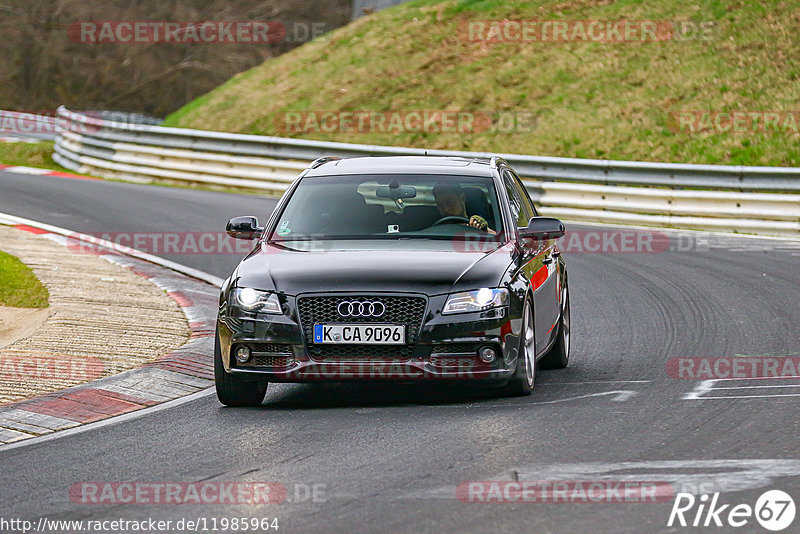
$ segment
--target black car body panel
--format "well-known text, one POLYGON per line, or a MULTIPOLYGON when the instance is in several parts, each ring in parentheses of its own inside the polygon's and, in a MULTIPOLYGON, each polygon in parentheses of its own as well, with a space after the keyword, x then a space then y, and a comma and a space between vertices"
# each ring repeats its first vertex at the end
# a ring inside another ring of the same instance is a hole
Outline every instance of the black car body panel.
POLYGON ((325 163, 302 173, 282 198, 250 255, 243 259, 222 287, 217 331, 224 371, 248 379, 296 382, 323 380, 376 379, 409 380, 435 378, 508 380, 516 370, 524 304, 527 298, 533 304, 537 357, 543 356, 553 342, 561 308, 561 290, 566 282, 566 267, 553 238, 523 246, 519 241, 511 202, 504 192, 518 179, 507 165, 459 158, 418 158, 388 157, 347 159, 325 163), (316 239, 312 241, 273 240, 281 213, 301 181, 309 177, 368 175, 383 177, 394 174, 405 176, 447 175, 490 179, 497 191, 502 220, 493 224, 508 229, 488 240, 395 239, 316 239), (310 338, 312 325, 334 321, 337 302, 379 302, 395 315, 395 320, 363 319, 355 322, 403 324, 408 338, 405 345, 319 345, 310 338), (498 288, 508 290, 508 305, 481 311, 441 314, 449 295, 485 288, 498 288), (281 305, 281 314, 267 314, 238 307, 230 296, 236 288, 251 288, 275 294, 281 305), (499 357, 489 364, 476 357, 478 349, 492 347, 499 357), (240 364, 232 355, 240 345, 248 347, 253 358, 240 364))
POLYGON ((236 271, 237 284, 243 287, 251 287, 295 295, 302 292, 333 291, 352 291, 356 281, 360 291, 405 291, 432 294, 471 290, 476 283, 480 287, 497 287, 505 268, 511 260, 511 250, 498 251, 502 246, 493 247, 497 253, 464 251, 454 252, 451 244, 434 241, 409 244, 399 241, 373 242, 345 243, 346 250, 326 251, 324 242, 317 245, 324 250, 304 250, 294 247, 270 244, 259 244, 254 252, 241 262, 236 271), (402 276, 398 276, 397 266, 402 266, 402 276))

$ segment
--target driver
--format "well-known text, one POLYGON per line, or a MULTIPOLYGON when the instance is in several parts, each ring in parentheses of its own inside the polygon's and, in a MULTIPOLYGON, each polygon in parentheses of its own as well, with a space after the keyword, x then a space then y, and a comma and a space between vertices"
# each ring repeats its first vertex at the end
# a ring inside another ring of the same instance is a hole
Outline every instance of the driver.
POLYGON ((446 183, 438 182, 433 189, 433 193, 439 213, 443 217, 447 217, 451 216, 462 217, 468 221, 461 223, 476 229, 485 231, 493 235, 497 233, 489 227, 487 221, 482 217, 478 215, 467 216, 465 203, 466 197, 461 187, 457 184, 446 183))

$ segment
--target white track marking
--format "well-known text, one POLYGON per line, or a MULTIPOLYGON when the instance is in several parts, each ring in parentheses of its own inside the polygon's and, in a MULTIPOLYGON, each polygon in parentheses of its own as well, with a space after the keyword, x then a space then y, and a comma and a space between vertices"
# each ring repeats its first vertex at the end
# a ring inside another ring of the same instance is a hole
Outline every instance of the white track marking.
MULTIPOLYGON (((773 486, 777 479, 800 476, 800 459, 723 459, 719 460, 666 460, 611 462, 595 462, 552 464, 533 464, 515 467, 494 476, 484 477, 476 474, 471 480, 496 481, 598 481, 616 482, 657 481, 671 484, 674 491, 697 494, 718 492, 723 493, 741 491, 773 486)), ((443 486, 436 488, 414 492, 400 496, 400 498, 427 499, 431 498, 456 499, 456 486, 443 486)))
POLYGON ((548 386, 571 385, 603 384, 630 383, 650 383, 650 380, 620 380, 598 381, 588 380, 583 382, 563 382, 541 383, 536 384, 536 387, 548 386))
POLYGON ((719 400, 742 399, 765 398, 788 397, 800 397, 800 394, 774 394, 770 395, 746 395, 724 396, 705 396, 698 399, 699 400, 719 400))
POLYGON ((795 388, 800 387, 800 384, 778 384, 774 385, 767 385, 745 386, 722 387, 712 388, 715 390, 728 390, 751 389, 774 388, 795 388))
POLYGON ((13 167, 8 167, 1 169, 3 172, 7 172, 19 174, 36 175, 44 175, 54 171, 47 169, 35 168, 23 166, 15 166, 13 167))
POLYGON ((133 248, 127 247, 91 236, 59 227, 4 213, 0 213, 0 224, 6 224, 13 225, 18 224, 32 226, 56 234, 65 236, 106 248, 158 265, 196 279, 204 281, 217 287, 222 285, 223 279, 193 268, 146 253, 133 248))
POLYGON ((623 402, 638 394, 638 392, 630 390, 617 390, 567 397, 567 398, 545 401, 517 402, 511 403, 491 403, 487 404, 481 403, 475 403, 452 405, 429 405, 428 408, 445 409, 458 409, 467 407, 471 409, 488 408, 497 408, 523 406, 531 408, 541 405, 554 404, 595 397, 614 395, 614 397, 608 400, 616 402, 623 402))
MULTIPOLYGON (((222 284, 223 280, 207 273, 130 248, 82 234, 67 229, 4 213, 0 213, 0 224, 15 225, 25 225, 41 229, 51 233, 89 242, 172 270, 193 278, 209 283, 218 287, 222 284)), ((23 447, 119 423, 177 406, 215 393, 214 386, 157 405, 145 408, 92 423, 80 424, 76 422, 74 427, 35 437, 0 445, 0 451, 23 447)), ((164 384, 171 385, 170 381, 164 384)))
POLYGON ((704 394, 712 390, 712 385, 718 381, 716 380, 705 380, 696 385, 694 390, 687 393, 683 396, 683 400, 700 400, 704 394))
POLYGON ((683 400, 720 400, 743 399, 790 397, 800 397, 800 393, 774 393, 759 395, 725 395, 727 396, 712 395, 716 391, 733 391, 760 390, 780 388, 800 388, 800 383, 794 384, 770 384, 748 385, 746 384, 715 387, 718 382, 729 383, 732 381, 773 380, 797 379, 797 377, 757 377, 753 378, 717 379, 703 381, 696 385, 694 389, 683 396, 683 400))
POLYGON ((611 391, 589 394, 575 396, 562 399, 558 399, 549 401, 543 401, 535 402, 534 405, 547 404, 552 404, 566 402, 585 398, 605 396, 608 395, 616 395, 609 400, 617 402, 623 402, 638 394, 638 392, 630 390, 617 390, 615 391, 611 391))

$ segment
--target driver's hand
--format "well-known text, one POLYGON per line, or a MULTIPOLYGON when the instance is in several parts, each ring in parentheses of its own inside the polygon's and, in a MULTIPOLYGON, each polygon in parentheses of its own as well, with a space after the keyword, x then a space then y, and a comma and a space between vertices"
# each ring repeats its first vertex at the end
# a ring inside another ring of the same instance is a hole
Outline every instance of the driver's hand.
POLYGON ((481 230, 486 230, 488 227, 488 223, 483 217, 476 215, 472 215, 469 220, 469 226, 481 230))

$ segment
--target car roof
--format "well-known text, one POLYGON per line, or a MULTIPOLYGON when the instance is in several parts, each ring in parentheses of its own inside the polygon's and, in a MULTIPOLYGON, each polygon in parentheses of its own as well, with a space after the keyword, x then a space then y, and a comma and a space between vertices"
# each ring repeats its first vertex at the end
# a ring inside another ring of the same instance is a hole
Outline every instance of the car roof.
POLYGON ((305 176, 323 176, 353 174, 449 174, 467 176, 491 177, 493 174, 489 159, 440 156, 385 156, 381 157, 361 157, 337 159, 332 159, 307 170, 305 176))

